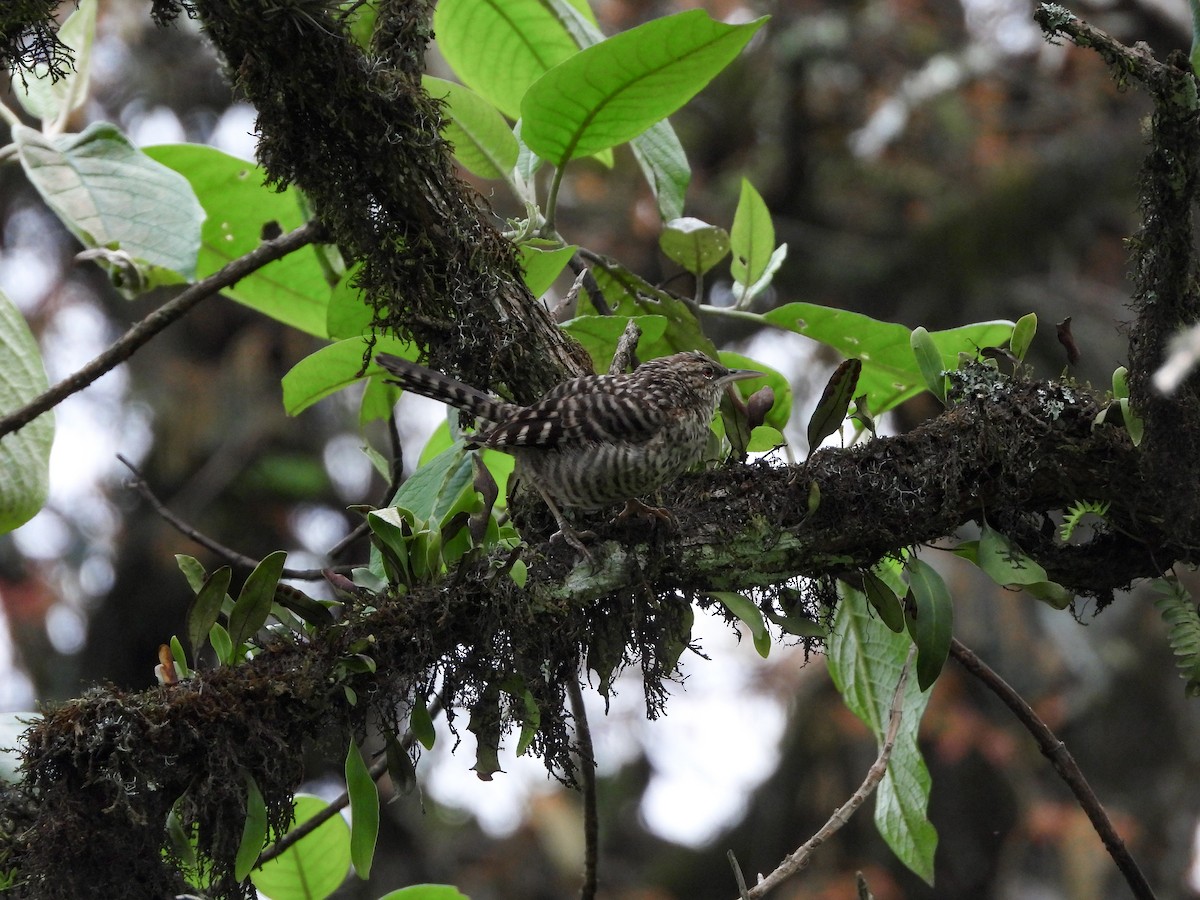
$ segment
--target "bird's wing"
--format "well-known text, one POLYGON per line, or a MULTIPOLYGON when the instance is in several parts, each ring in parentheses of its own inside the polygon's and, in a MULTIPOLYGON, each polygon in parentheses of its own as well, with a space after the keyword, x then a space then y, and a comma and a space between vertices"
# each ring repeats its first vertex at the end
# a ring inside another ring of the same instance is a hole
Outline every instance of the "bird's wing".
POLYGON ((553 449, 578 443, 626 442, 639 443, 647 441, 669 423, 671 417, 668 409, 643 392, 633 391, 619 382, 592 377, 579 379, 556 387, 538 402, 517 412, 503 422, 481 432, 476 439, 477 443, 498 448, 523 446, 553 449))

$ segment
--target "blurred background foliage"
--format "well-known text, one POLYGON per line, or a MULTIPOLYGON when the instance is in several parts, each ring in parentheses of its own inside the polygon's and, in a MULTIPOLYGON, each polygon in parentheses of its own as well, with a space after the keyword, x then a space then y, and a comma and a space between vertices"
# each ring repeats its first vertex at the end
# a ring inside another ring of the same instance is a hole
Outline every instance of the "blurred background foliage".
MULTIPOLYGON (((1104 387, 1124 357, 1125 239, 1135 228, 1145 98, 1119 89, 1093 53, 1043 43, 1022 0, 789 0, 750 7, 735 0, 711 0, 712 15, 740 21, 768 12, 773 20, 731 68, 672 120, 694 167, 686 214, 728 226, 743 175, 765 196, 790 257, 759 308, 802 299, 931 329, 1036 311, 1043 324, 1031 354, 1038 376, 1053 377, 1067 365, 1049 324, 1071 315, 1083 359, 1070 375, 1104 387)), ((116 452, 135 460, 157 494, 194 527, 253 557, 286 547, 291 565, 312 566, 356 523, 346 505, 380 500, 384 486, 360 451, 353 403, 341 395, 290 421, 280 403, 279 378, 317 344, 230 301, 212 299, 90 390, 59 407, 51 502, 38 519, 0 542, 0 600, 11 643, 0 642, 0 705, 9 710, 76 695, 95 681, 137 690, 152 684, 157 646, 182 628, 190 594, 173 561, 178 551, 217 561, 169 527, 126 486, 116 452)), ((874 756, 873 741, 842 705, 823 670, 781 647, 765 662, 714 637, 706 646, 713 660, 689 659, 684 721, 641 722, 635 683, 624 687, 624 714, 592 717, 600 735, 603 896, 615 898, 725 898, 737 893, 724 852, 732 848, 747 875, 767 870, 814 831, 857 784, 874 756), (687 802, 646 814, 657 781, 699 759, 706 773, 687 802), (761 724, 728 721, 729 704, 704 707, 706 687, 723 681, 763 716, 761 724), (702 846, 674 844, 647 826, 670 816, 707 822, 702 846), (652 749, 672 727, 697 736, 689 756, 671 759, 652 749)), ((1154 607, 1137 594, 1097 617, 1080 607, 1077 620, 1001 590, 946 562, 961 637, 1013 683, 1067 742, 1163 897, 1186 896, 1200 802, 1200 714, 1185 699, 1154 607)), ((1123 891, 1097 838, 1032 744, 991 697, 951 666, 937 684, 922 735, 934 783, 930 813, 940 832, 936 889, 928 890, 893 861, 866 815, 860 815, 780 897, 850 897, 860 868, 878 897, 1103 897, 1123 891)), ((533 780, 519 819, 487 814, 496 785, 478 783, 467 812, 446 803, 435 786, 387 806, 372 884, 348 883, 337 896, 368 897, 422 879, 454 883, 474 898, 557 898, 575 894, 582 855, 579 799, 533 780)), ((233 97, 194 22, 156 30, 143 3, 102 2, 91 98, 79 115, 118 122, 138 144, 188 140, 252 154, 253 112, 233 97)), ((162 299, 122 300, 97 269, 71 261, 76 248, 12 164, 0 167, 0 285, 24 311, 42 342, 52 381, 70 373, 162 299)), ((656 206, 624 150, 613 171, 583 163, 568 177, 559 208, 563 235, 682 292, 691 290, 659 252, 656 206)), ((1127 43, 1145 39, 1159 55, 1191 43, 1184 0, 1102 0, 1072 9, 1127 43)), ((834 361, 778 343, 756 350, 793 379, 801 418, 834 361)), ((594 6, 608 34, 681 8, 683 3, 607 0, 594 6)), ((398 426, 410 469, 429 424, 406 399, 398 426)), ((919 398, 890 420, 892 430, 906 428, 934 411, 919 398)), ((501 215, 517 213, 490 183, 479 185, 501 215)), ((469 768, 470 752, 421 766, 469 768)), ((746 345, 752 334, 712 334, 719 345, 746 345)))

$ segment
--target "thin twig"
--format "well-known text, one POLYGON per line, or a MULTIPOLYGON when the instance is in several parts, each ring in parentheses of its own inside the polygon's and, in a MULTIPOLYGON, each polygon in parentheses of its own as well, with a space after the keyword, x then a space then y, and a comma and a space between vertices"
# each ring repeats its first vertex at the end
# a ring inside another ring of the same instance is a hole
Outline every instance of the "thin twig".
POLYGON ((599 833, 594 749, 581 689, 577 678, 573 676, 567 680, 567 690, 576 732, 576 747, 580 760, 581 787, 584 803, 584 821, 585 855, 583 879, 580 890, 580 900, 594 900, 597 892, 598 872, 598 841, 599 833))
POLYGON ((127 359, 148 341, 191 310, 198 302, 234 284, 251 273, 307 244, 322 240, 326 232, 319 222, 311 221, 295 230, 272 241, 265 241, 252 251, 230 262, 216 273, 194 284, 134 325, 118 340, 79 370, 53 386, 26 405, 0 418, 0 438, 20 429, 70 396, 86 387, 127 359))
MULTIPOLYGON (((276 842, 263 850, 255 864, 255 868, 261 867, 266 862, 275 858, 304 837, 308 835, 349 805, 349 793, 345 790, 325 808, 287 832, 276 842)), ((387 770, 386 750, 379 753, 368 769, 373 780, 380 778, 387 770)), ((428 711, 431 717, 437 717, 443 709, 443 697, 436 696, 428 703, 428 711)), ((406 753, 417 740, 411 730, 407 730, 400 741, 401 750, 406 753)))
POLYGON ((727 859, 730 864, 734 874, 736 884, 739 890, 739 896, 740 900, 749 900, 749 893, 741 867, 732 849, 727 851, 727 859))
POLYGON ((1016 691, 972 651, 958 640, 952 639, 950 653, 959 664, 1000 698, 1035 739, 1042 753, 1074 794, 1129 886, 1134 896, 1143 900, 1154 900, 1154 892, 1114 827, 1102 805, 1065 745, 1016 691))
POLYGON ((609 370, 609 374, 619 374, 624 372, 631 366, 636 367, 637 361, 636 350, 642 334, 641 329, 633 318, 630 318, 618 342, 609 370))
POLYGON ((604 316, 612 315, 613 312, 596 279, 590 268, 585 262, 585 251, 576 251, 569 262, 569 266, 577 276, 583 275, 582 285, 597 313, 604 316))
MULTIPOLYGON (((118 454, 116 458, 131 471, 133 477, 127 481, 127 485, 137 491, 151 506, 160 517, 182 534, 219 556, 231 565, 242 568, 254 569, 260 561, 230 548, 209 537, 173 513, 153 492, 138 469, 123 455, 118 454)), ((282 577, 300 580, 324 580, 326 569, 297 569, 283 568, 282 577)), ((349 566, 330 567, 339 574, 348 574, 353 568, 349 566)))
POLYGON ((888 764, 901 725, 905 689, 916 646, 910 648, 891 701, 888 717, 888 728, 877 758, 870 768, 863 782, 855 792, 806 843, 782 861, 779 866, 749 890, 748 895, 752 900, 762 897, 787 878, 806 867, 815 851, 846 824, 853 814, 874 791, 886 773, 888 764))

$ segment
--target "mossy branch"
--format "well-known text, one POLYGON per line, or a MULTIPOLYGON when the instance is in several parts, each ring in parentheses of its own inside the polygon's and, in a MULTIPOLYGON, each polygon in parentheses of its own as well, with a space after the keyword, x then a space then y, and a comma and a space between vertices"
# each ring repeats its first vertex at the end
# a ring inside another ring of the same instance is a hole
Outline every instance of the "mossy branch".
MULTIPOLYGON (((1055 385, 1002 381, 960 393, 959 405, 914 432, 846 450, 824 450, 803 467, 735 466, 679 480, 666 498, 678 515, 678 530, 637 535, 629 523, 599 527, 598 571, 543 543, 532 547, 529 580, 523 589, 484 560, 470 561, 441 582, 348 614, 345 623, 300 643, 275 643, 248 664, 202 672, 193 680, 132 695, 105 689, 51 711, 30 733, 23 782, 0 800, 1 852, 31 880, 29 897, 77 897, 85 878, 87 890, 120 890, 131 869, 113 870, 111 858, 127 860, 139 878, 167 890, 178 874, 159 854, 167 809, 186 793, 186 815, 205 824, 202 845, 216 862, 217 896, 242 897, 227 868, 241 828, 240 770, 252 772, 277 823, 285 816, 306 746, 378 723, 398 729, 397 712, 440 680, 449 711, 469 709, 497 685, 517 678, 538 704, 542 724, 533 749, 564 778, 572 777, 565 687, 583 656, 604 684, 622 664, 641 667, 650 714, 661 712, 665 687, 688 635, 689 600, 722 614, 704 595, 713 589, 742 590, 768 605, 801 585, 808 615, 820 617, 829 576, 864 566, 905 546, 931 541, 986 512, 990 521, 1030 522, 1080 496, 1104 498, 1122 530, 1167 553, 1155 510, 1146 508, 1131 446, 1120 428, 1091 428, 1097 408, 1090 398, 1055 385), (367 640, 376 672, 346 675, 338 660, 367 640), (809 484, 821 484, 821 505, 809 514, 809 484), (75 843, 73 865, 62 866, 61 847, 75 843), (81 832, 104 836, 80 846, 71 837, 81 832), (363 700, 350 707, 344 685, 363 700)), ((1118 537, 1123 543, 1064 548, 1025 539, 1025 549, 1074 589, 1101 596, 1139 576, 1157 574, 1154 554, 1132 538, 1118 537)), ((519 709, 502 704, 505 728, 519 719, 519 709)))

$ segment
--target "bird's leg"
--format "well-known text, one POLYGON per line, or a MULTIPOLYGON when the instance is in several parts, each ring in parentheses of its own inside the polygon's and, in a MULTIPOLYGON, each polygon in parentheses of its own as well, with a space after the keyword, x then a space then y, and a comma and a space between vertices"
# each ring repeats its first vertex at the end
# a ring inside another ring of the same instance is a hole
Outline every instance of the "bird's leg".
POLYGON ((616 520, 622 520, 634 517, 662 521, 669 524, 673 527, 677 527, 678 523, 673 514, 669 509, 659 506, 651 506, 636 498, 627 499, 624 509, 616 515, 616 520))
POLYGON ((584 556, 587 560, 592 561, 592 556, 584 542, 587 539, 595 538, 595 533, 590 531, 577 532, 567 520, 557 505, 545 491, 537 487, 538 492, 553 515, 559 528, 558 532, 551 536, 551 541, 560 538, 584 556))

